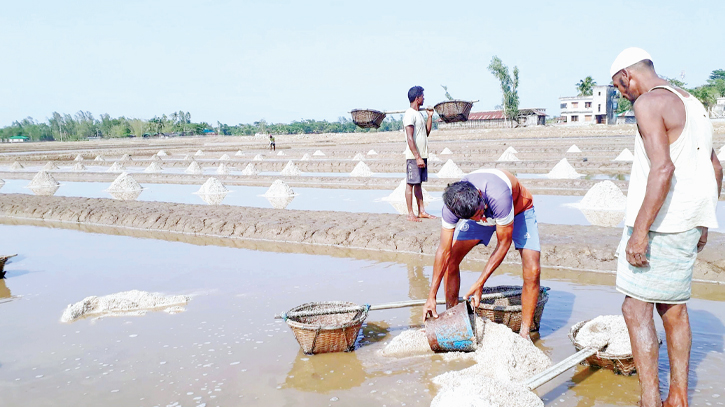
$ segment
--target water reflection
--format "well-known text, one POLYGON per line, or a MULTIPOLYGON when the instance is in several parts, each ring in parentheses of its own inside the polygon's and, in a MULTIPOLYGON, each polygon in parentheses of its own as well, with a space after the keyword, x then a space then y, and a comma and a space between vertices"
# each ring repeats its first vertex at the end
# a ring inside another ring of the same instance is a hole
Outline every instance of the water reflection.
POLYGON ((210 205, 220 205, 226 197, 227 193, 213 194, 195 194, 206 203, 210 205))
MULTIPOLYGON (((2 299, 11 298, 12 296, 10 289, 8 288, 4 279, 0 278, 0 300, 2 299)), ((4 302, 5 301, 0 301, 0 302, 4 302)))
POLYGON ((624 219, 624 212, 618 211, 594 210, 590 210, 580 209, 584 215, 587 221, 593 225, 598 226, 611 227, 615 227, 621 223, 624 219))
POLYGON ((107 191, 114 199, 128 201, 132 201, 136 200, 141 194, 143 190, 138 190, 134 191, 107 191))
POLYGON ((48 186, 46 187, 28 187, 33 193, 34 195, 41 196, 52 196, 56 193, 59 188, 59 186, 48 186))
POLYGON ((270 196, 266 196, 266 198, 274 209, 284 209, 294 200, 295 196, 293 194, 292 196, 274 197, 270 196))
POLYGON ((365 370, 355 352, 343 352, 307 355, 300 350, 282 386, 284 388, 292 388, 306 392, 327 393, 332 391, 349 389, 360 386, 367 379, 365 370))
MULTIPOLYGON (((421 265, 414 265, 409 263, 407 266, 407 275, 409 282, 408 296, 411 300, 422 299, 426 299, 428 295, 430 283, 423 273, 424 267, 421 265)), ((416 326, 423 323, 422 311, 422 307, 410 307, 410 326, 416 326)))

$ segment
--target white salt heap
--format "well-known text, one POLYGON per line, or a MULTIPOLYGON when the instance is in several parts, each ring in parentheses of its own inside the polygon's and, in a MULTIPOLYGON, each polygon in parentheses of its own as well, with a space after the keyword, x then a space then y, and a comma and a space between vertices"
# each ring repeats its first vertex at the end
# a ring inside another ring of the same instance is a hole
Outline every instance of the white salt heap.
POLYGON ((16 171, 24 168, 24 166, 17 161, 14 161, 12 165, 10 166, 10 170, 12 171, 16 171))
POLYGON ((118 162, 114 162, 110 168, 106 171, 109 172, 123 172, 125 169, 123 165, 118 162))
POLYGON ((232 168, 224 163, 222 161, 217 168, 216 173, 219 174, 227 174, 231 173, 232 168))
POLYGON ((56 170, 60 169, 59 168, 54 162, 50 161, 45 164, 45 165, 42 169, 46 171, 56 170))
POLYGON ((460 178, 465 174, 451 159, 449 159, 440 169, 437 174, 438 178, 460 178))
POLYGON ((150 310, 159 310, 163 309, 171 313, 183 311, 182 306, 188 303, 190 297, 182 295, 174 296, 165 296, 159 293, 152 293, 136 290, 132 290, 100 297, 94 296, 88 297, 77 303, 68 306, 61 317, 61 322, 72 322, 80 318, 88 316, 95 316, 99 317, 111 315, 143 315, 150 310))
POLYGON ((634 156, 628 148, 625 148, 613 161, 631 162, 634 160, 634 156))
POLYGON ((581 153, 581 151, 574 143, 567 151, 567 153, 581 153))
POLYGON ((83 161, 84 159, 82 155, 81 154, 77 154, 77 155, 74 160, 75 161, 83 161))
POLYGON ((199 164, 195 161, 192 161, 189 166, 185 169, 185 173, 190 174, 201 174, 203 171, 199 164))
POLYGON ((578 343, 585 347, 593 347, 598 349, 605 345, 609 345, 603 352, 614 355, 631 355, 632 353, 628 330, 623 316, 619 315, 608 315, 604 316, 599 316, 589 321, 580 328, 575 338, 578 343))
POLYGON ((80 162, 76 162, 72 168, 72 171, 85 171, 86 169, 86 167, 80 162))
POLYGON ((370 177, 374 174, 369 167, 369 166, 362 161, 359 161, 350 174, 351 177, 370 177))
POLYGON ((499 161, 507 162, 516 161, 520 161, 513 152, 507 150, 496 160, 499 161))
POLYGON ((283 169, 280 173, 280 175, 287 176, 298 176, 302 174, 302 173, 291 160, 290 160, 283 169))
POLYGON ((259 172, 252 163, 249 163, 244 169, 241 173, 243 175, 257 175, 259 172))
POLYGON ((352 160, 361 161, 365 160, 365 156, 361 153, 357 153, 352 159, 352 160))
POLYGON ((152 161, 159 162, 163 160, 156 154, 155 154, 151 156, 150 160, 152 161))
POLYGON ((121 157, 120 161, 132 161, 132 160, 129 154, 125 154, 121 157))
POLYGON ((451 150, 450 149, 446 147, 440 153, 440 155, 448 155, 453 154, 451 150))
POLYGON ((157 156, 168 156, 168 154, 163 150, 159 150, 159 153, 158 151, 157 156))
POLYGON ((197 152, 193 155, 198 156, 203 156, 204 154, 202 150, 197 150, 197 152))
POLYGON ((325 154, 320 150, 318 150, 313 153, 313 156, 325 156, 325 154))
POLYGON ((192 155, 188 154, 186 154, 183 159, 183 160, 188 161, 194 161, 194 159, 192 155))
POLYGON ((372 149, 367 152, 367 155, 371 156, 374 155, 378 155, 378 153, 373 149, 372 149))
POLYGON ((257 154, 253 159, 253 161, 261 161, 263 160, 263 156, 261 154, 257 154))
POLYGON ((240 150, 238 150, 235 154, 235 156, 242 156, 245 154, 240 150))
POLYGON ((428 156, 428 161, 435 162, 440 162, 442 161, 437 155, 433 153, 429 153, 428 156))
POLYGON ((277 154, 278 156, 282 156, 286 155, 283 151, 279 151, 277 154))
POLYGON ((97 155, 94 160, 94 161, 98 162, 102 162, 106 161, 104 157, 101 155, 97 155))
POLYGON ((566 158, 563 158, 560 162, 556 164, 552 170, 547 174, 547 178, 554 179, 576 179, 581 178, 582 174, 577 173, 575 169, 571 166, 566 158))
POLYGON ((219 159, 219 160, 226 161, 230 160, 230 156, 227 154, 223 154, 219 159))
POLYGON ((300 161, 310 161, 311 159, 311 158, 310 154, 306 153, 301 157, 300 161))
POLYGON ((289 185, 281 180, 275 180, 274 182, 266 192, 263 196, 268 197, 283 197, 292 196, 296 195, 289 185))
POLYGON ((144 173, 157 173, 162 171, 164 169, 156 162, 152 162, 149 166, 144 169, 144 173))
POLYGON ((123 172, 115 179, 106 191, 111 192, 130 192, 139 191, 143 189, 141 186, 132 176, 125 172, 123 172))
POLYGON ((612 181, 606 180, 596 184, 591 188, 589 190, 579 204, 580 209, 594 210, 624 211, 626 204, 626 197, 619 188, 612 181))
POLYGON ((508 151, 514 154, 517 154, 518 152, 513 146, 509 146, 505 151, 505 152, 508 151))
MULTIPOLYGON (((407 183, 405 178, 403 179, 392 193, 388 196, 380 199, 384 201, 397 202, 405 202, 405 192, 407 183)), ((430 202, 433 198, 428 191, 424 188, 422 188, 422 193, 424 202, 430 202)))
POLYGON ((55 180, 50 173, 46 172, 44 169, 38 172, 27 186, 29 188, 40 188, 55 187, 59 185, 58 181, 55 180))
POLYGON ((217 179, 211 176, 201 187, 198 191, 193 194, 204 195, 225 194, 230 191, 224 186, 222 182, 217 179))
POLYGON ((442 375, 434 378, 434 382, 442 387, 431 403, 431 407, 543 407, 544 403, 537 395, 524 387, 513 383, 503 382, 489 377, 469 375, 462 378, 457 378, 452 382, 443 380, 442 375))

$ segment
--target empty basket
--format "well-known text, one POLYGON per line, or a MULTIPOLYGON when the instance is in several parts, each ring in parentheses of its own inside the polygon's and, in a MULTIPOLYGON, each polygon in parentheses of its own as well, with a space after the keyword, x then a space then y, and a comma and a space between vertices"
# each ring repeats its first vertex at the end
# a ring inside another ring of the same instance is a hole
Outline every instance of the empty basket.
POLYGON ((433 107, 443 121, 447 123, 467 121, 473 105, 473 102, 458 100, 452 100, 439 103, 433 107))
POLYGON ((351 111, 351 113, 354 124, 362 128, 379 128, 386 116, 386 114, 380 111, 368 109, 356 109, 351 111))
MULTIPOLYGON (((615 373, 629 376, 637 372, 632 354, 620 355, 611 354, 604 351, 595 354, 587 358, 583 363, 595 367, 607 368, 614 371, 615 373)), ((568 335, 576 350, 579 351, 585 347, 576 341, 576 336, 578 332, 589 320, 584 320, 572 326, 568 335)))
POLYGON ((285 316, 285 320, 292 330, 304 353, 309 354, 350 351, 354 349, 359 330, 368 314, 368 307, 349 302, 332 301, 330 302, 315 302, 303 304, 288 311, 286 315, 293 315, 297 312, 307 311, 312 312, 324 312, 326 315, 318 315, 297 317, 293 316, 285 316), (355 308, 355 311, 349 312, 350 308, 355 308), (340 312, 336 312, 339 308, 340 312))
MULTIPOLYGON (((522 315, 521 294, 519 294, 522 286, 498 286, 496 287, 483 287, 482 295, 497 293, 503 294, 498 298, 483 298, 475 312, 480 316, 486 317, 494 322, 506 325, 514 332, 519 332, 521 327, 522 315)), ((541 287, 530 331, 535 332, 539 330, 541 319, 545 305, 548 300, 548 287, 541 287)))

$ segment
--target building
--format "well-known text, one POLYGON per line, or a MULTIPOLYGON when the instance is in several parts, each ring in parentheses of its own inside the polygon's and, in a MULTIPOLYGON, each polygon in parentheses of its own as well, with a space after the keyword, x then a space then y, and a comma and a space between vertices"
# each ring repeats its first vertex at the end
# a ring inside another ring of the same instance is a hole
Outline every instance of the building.
POLYGON ((592 96, 560 97, 561 118, 561 122, 565 124, 617 124, 616 107, 617 93, 613 85, 606 85, 604 86, 594 86, 592 96))
POLYGON ((24 142, 29 141, 29 138, 30 137, 17 135, 18 136, 13 136, 9 138, 9 142, 14 143, 20 142, 24 142))
POLYGON ((636 124, 636 120, 635 116, 634 111, 630 109, 625 112, 620 113, 617 117, 617 124, 636 124))
POLYGON ((712 106, 711 109, 711 118, 725 118, 725 97, 721 97, 716 99, 716 105, 712 106))
MULTIPOLYGON (((468 117, 468 120, 464 122, 446 123, 439 119, 438 122, 438 129, 484 128, 494 128, 515 127, 510 120, 506 120, 502 110, 478 112, 471 112, 468 117)), ((520 109, 516 126, 528 126, 545 125, 546 117, 546 109, 539 108, 533 109, 520 109)))

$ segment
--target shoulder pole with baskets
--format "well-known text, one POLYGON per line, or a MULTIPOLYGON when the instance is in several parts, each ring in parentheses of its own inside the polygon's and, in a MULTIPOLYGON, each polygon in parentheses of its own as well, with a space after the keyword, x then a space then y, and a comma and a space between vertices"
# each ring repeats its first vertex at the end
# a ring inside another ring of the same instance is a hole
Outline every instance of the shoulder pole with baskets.
MULTIPOLYGON (((443 121, 447 123, 463 121, 467 121, 473 104, 479 101, 449 100, 437 104, 433 107, 429 106, 423 110, 435 110, 443 121)), ((389 114, 402 114, 407 110, 382 111, 371 109, 355 109, 350 111, 353 121, 358 127, 365 128, 379 128, 385 118, 389 114)))

